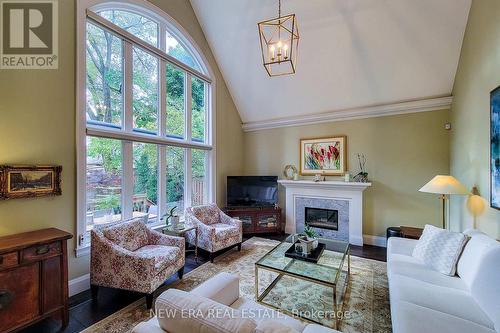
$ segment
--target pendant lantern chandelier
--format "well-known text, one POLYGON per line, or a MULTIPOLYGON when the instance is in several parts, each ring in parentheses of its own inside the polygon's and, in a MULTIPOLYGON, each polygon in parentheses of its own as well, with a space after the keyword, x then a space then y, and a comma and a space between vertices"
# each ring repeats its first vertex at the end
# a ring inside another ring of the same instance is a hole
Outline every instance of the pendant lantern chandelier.
POLYGON ((294 74, 296 70, 299 36, 296 18, 295 14, 281 16, 281 0, 278 1, 278 17, 258 23, 259 33, 262 55, 263 64, 269 76, 277 76, 294 74))

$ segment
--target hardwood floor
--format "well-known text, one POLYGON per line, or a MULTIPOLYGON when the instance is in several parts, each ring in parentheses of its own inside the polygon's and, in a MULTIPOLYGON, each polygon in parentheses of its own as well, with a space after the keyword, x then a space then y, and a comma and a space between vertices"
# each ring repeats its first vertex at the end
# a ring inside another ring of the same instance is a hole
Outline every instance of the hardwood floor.
MULTIPOLYGON (((70 324, 64 332, 69 333, 79 332, 139 299, 144 296, 138 293, 108 288, 100 288, 97 303, 91 300, 90 290, 85 291, 70 298, 70 324)), ((386 261, 386 248, 368 245, 363 246, 351 246, 351 254, 355 256, 382 261, 386 261)), ((60 323, 51 319, 47 319, 19 332, 26 333, 53 333, 60 331, 60 323)), ((208 253, 201 251, 198 262, 195 261, 194 254, 190 252, 186 255, 185 274, 208 261, 208 253)), ((283 240, 285 235, 255 235, 260 237, 278 240, 283 240)), ((169 284, 177 279, 177 274, 174 275, 164 283, 169 284)), ((247 236, 243 238, 243 242, 252 236, 247 236)))

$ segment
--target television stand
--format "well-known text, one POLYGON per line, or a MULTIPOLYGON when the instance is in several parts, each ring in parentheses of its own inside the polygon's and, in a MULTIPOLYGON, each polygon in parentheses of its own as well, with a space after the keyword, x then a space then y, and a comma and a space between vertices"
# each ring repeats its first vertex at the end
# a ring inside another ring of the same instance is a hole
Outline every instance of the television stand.
POLYGON ((226 214, 234 218, 241 220, 243 225, 243 234, 270 233, 283 233, 283 224, 281 220, 281 208, 277 206, 272 207, 227 207, 223 209, 226 214))

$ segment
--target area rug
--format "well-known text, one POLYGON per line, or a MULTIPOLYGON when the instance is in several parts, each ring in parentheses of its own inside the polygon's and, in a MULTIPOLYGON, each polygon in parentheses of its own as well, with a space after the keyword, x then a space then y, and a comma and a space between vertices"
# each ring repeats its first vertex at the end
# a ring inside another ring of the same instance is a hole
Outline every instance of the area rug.
MULTIPOLYGON (((345 296, 344 312, 348 314, 342 321, 338 329, 343 332, 355 333, 376 332, 391 332, 391 325, 386 263, 373 260, 351 256, 351 278, 345 296)), ((185 274, 184 278, 164 287, 164 289, 173 288, 189 291, 216 274, 222 271, 240 275, 240 295, 249 298, 255 298, 254 263, 280 242, 272 240, 254 237, 242 244, 241 252, 231 250, 220 256, 215 258, 214 263, 208 262, 185 274)), ((145 307, 145 299, 142 298, 83 331, 87 333, 129 333, 135 325, 150 318, 153 314, 145 307)), ((317 290, 309 284, 305 284, 301 291, 302 295, 287 292, 286 281, 281 290, 276 290, 272 296, 276 300, 283 303, 294 302, 299 310, 324 307, 328 300, 332 299, 326 290, 317 290), (308 303, 303 302, 307 295, 308 303), (312 305, 310 299, 314 299, 312 305)), ((263 285, 272 281, 273 277, 272 273, 263 273, 259 269, 259 278, 263 285)), ((288 283, 302 283, 295 280, 288 283)))

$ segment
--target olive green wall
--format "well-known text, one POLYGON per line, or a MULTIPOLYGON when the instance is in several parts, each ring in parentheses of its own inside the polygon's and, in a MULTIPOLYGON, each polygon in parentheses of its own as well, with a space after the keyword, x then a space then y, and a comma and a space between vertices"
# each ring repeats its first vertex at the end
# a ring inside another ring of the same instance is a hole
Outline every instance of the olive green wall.
MULTIPOLYGON (((0 164, 59 164, 63 166, 63 195, 59 197, 32 199, 22 199, 0 202, 0 235, 4 235, 50 227, 57 227, 76 235, 76 173, 75 162, 76 156, 75 135, 75 30, 75 0, 59 1, 59 70, 0 70, 0 164)), ((243 171, 242 156, 243 134, 239 116, 206 40, 188 0, 177 0, 161 1, 157 0, 152 2, 177 20, 190 34, 204 53, 216 75, 217 89, 217 199, 220 204, 224 202, 225 175, 230 174, 237 174, 243 171)), ((70 257, 70 279, 88 273, 88 257, 75 258, 73 249, 76 243, 75 239, 69 241, 70 257)))
MULTIPOLYGON (((279 175, 282 179, 282 171, 285 165, 292 164, 299 167, 299 138, 346 135, 348 144, 348 171, 354 175, 358 170, 356 153, 364 153, 367 160, 366 167, 373 186, 365 191, 363 233, 376 236, 385 236, 386 227, 399 225, 422 226, 427 223, 440 225, 440 203, 435 196, 418 192, 419 188, 437 174, 447 174, 449 170, 449 132, 444 129, 444 125, 449 119, 449 110, 347 121, 265 130, 245 133, 245 171, 247 175, 266 174, 279 175)), ((284 200, 284 190, 281 188, 280 199, 284 200)))
MULTIPOLYGON (((500 239, 500 211, 489 207, 489 134, 490 100, 489 93, 500 84, 500 2, 496 0, 473 0, 464 40, 453 92, 454 98, 451 115, 453 126, 451 137, 451 173, 469 188, 477 184, 481 195, 488 201, 485 214, 477 218, 477 227, 494 237, 500 239)), ((451 224, 454 229, 461 230, 472 227, 473 219, 466 208, 466 197, 452 197, 451 202, 451 224)))

